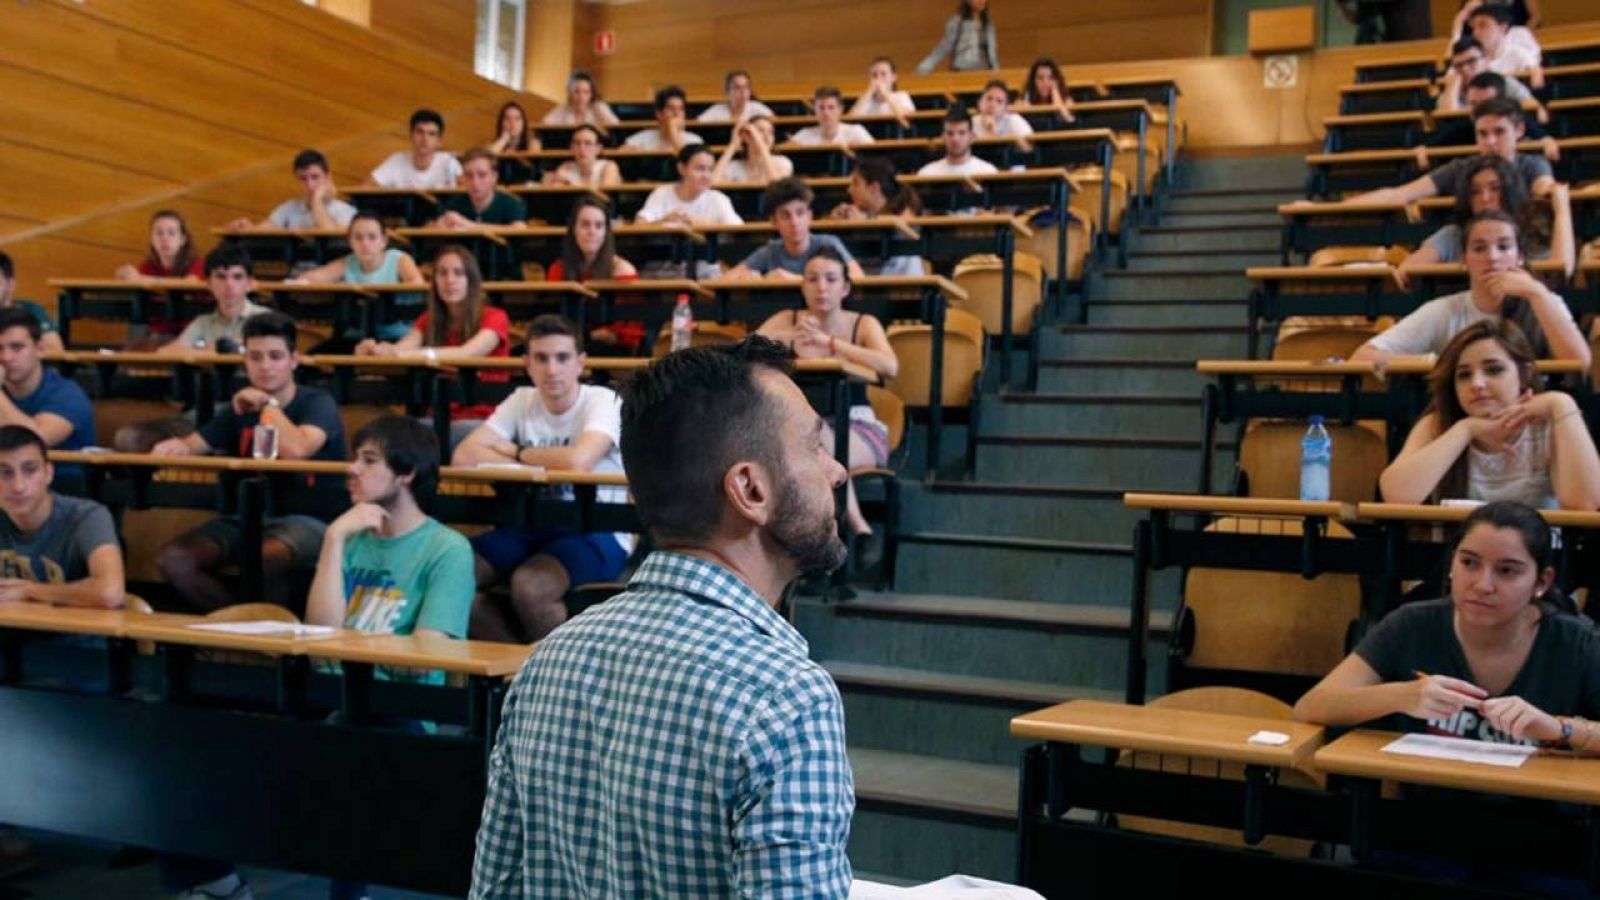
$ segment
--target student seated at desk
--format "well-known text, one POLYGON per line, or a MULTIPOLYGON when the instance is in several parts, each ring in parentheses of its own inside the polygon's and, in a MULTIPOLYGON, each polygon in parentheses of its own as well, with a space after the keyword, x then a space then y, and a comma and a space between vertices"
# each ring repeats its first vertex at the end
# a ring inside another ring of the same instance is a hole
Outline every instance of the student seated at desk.
MULTIPOLYGON (((880 215, 919 215, 923 209, 920 196, 910 187, 898 181, 894 163, 886 156, 867 156, 859 160, 851 176, 848 188, 850 200, 835 207, 829 217, 845 219, 874 218, 880 215)), ((920 276, 925 273, 922 258, 914 255, 902 255, 883 260, 867 260, 862 263, 863 269, 874 275, 907 276, 920 276)))
MULTIPOLYGON (((1525 132, 1523 111, 1516 104, 1502 97, 1485 101, 1473 108, 1472 117, 1477 139, 1476 147, 1480 154, 1504 159, 1513 165, 1532 195, 1541 196, 1549 192, 1555 183, 1549 161, 1541 155, 1519 152, 1517 147, 1525 132)), ((1473 157, 1465 156, 1451 161, 1403 185, 1375 190, 1347 198, 1345 202, 1387 202, 1412 203, 1428 197, 1454 194, 1473 157)))
POLYGON ((754 98, 752 78, 746 70, 738 69, 726 73, 724 80, 726 100, 710 106, 697 117, 697 121, 741 123, 758 116, 772 117, 774 113, 770 107, 754 98))
POLYGON ((727 194, 712 188, 712 174, 716 160, 710 149, 701 143, 685 145, 678 153, 679 181, 657 187, 648 196, 636 219, 642 223, 675 223, 692 226, 698 224, 730 225, 743 223, 727 194))
POLYGON ((1293 711, 1295 719, 1338 727, 1377 723, 1386 729, 1507 743, 1560 745, 1585 756, 1600 753, 1600 701, 1600 636, 1586 618, 1568 613, 1558 590, 1552 591, 1555 577, 1551 530, 1535 509, 1504 500, 1479 507, 1467 517, 1450 557, 1449 596, 1438 600, 1409 603, 1390 613, 1358 644, 1355 651, 1299 700, 1293 711))
MULTIPOLYGON (((529 324, 525 367, 534 387, 517 389, 457 448, 452 458, 454 465, 521 463, 550 469, 620 473, 620 400, 610 388, 580 383, 587 358, 576 325, 560 315, 540 315, 529 324)), ((541 640, 568 618, 564 598, 570 586, 616 580, 634 547, 634 535, 619 533, 580 533, 565 527, 500 527, 472 539, 478 584, 482 589, 501 582, 510 584, 510 608, 493 595, 480 594, 473 607, 472 634, 474 638, 504 641, 541 640)), ((628 503, 626 487, 597 488, 598 503, 628 503)), ((570 486, 560 489, 562 499, 572 500, 573 490, 570 486)))
POLYGON ((1446 346, 1430 378, 1434 398, 1428 412, 1417 421, 1398 456, 1381 474, 1379 485, 1385 501, 1401 503, 1429 502, 1430 498, 1466 499, 1479 501, 1512 500, 1535 507, 1592 510, 1600 508, 1600 459, 1579 407, 1569 394, 1559 391, 1539 391, 1533 352, 1521 330, 1509 320, 1481 320, 1466 327, 1446 346))
POLYGON ((787 156, 773 153, 772 148, 776 138, 775 126, 769 116, 755 116, 734 128, 731 140, 718 160, 712 176, 713 183, 767 183, 792 176, 794 169, 792 160, 787 156))
POLYGON ((1591 353, 1564 300, 1522 268, 1524 261, 1522 236, 1515 221, 1504 212, 1493 210, 1478 214, 1467 222, 1464 261, 1470 289, 1429 301, 1362 345, 1351 357, 1352 361, 1386 362, 1398 357, 1438 354, 1464 327, 1480 320, 1506 318, 1518 323, 1540 358, 1575 360, 1588 367, 1591 353))
POLYGON ((891 57, 879 56, 869 65, 869 82, 849 111, 850 116, 906 115, 916 111, 915 103, 908 92, 898 89, 895 64, 891 57))
MULTIPOLYGON (((150 449, 151 455, 182 456, 216 453, 247 458, 252 456, 257 429, 265 425, 275 429, 278 459, 341 461, 347 456, 344 429, 334 397, 320 387, 297 385, 293 374, 299 363, 296 322, 282 313, 271 312, 249 318, 243 329, 244 367, 248 383, 205 426, 187 436, 167 438, 150 449)), ((219 578, 216 571, 226 563, 239 563, 243 525, 237 516, 218 517, 169 543, 160 552, 157 568, 192 610, 206 613, 236 603, 238 594, 219 578)), ((315 564, 326 525, 312 516, 295 514, 266 520, 261 552, 264 597, 270 602, 288 605, 288 576, 293 569, 315 564)))
MULTIPOLYGON (((1480 76, 1494 76, 1499 79, 1500 90, 1495 96, 1504 96, 1520 105, 1535 99, 1526 86, 1512 74, 1501 74, 1490 69, 1482 47, 1474 37, 1461 37, 1452 45, 1450 62, 1442 81, 1435 107, 1436 111, 1443 112, 1470 109, 1487 97, 1474 97, 1474 84, 1480 76)), ((1481 93, 1492 81, 1477 84, 1477 90, 1481 93)))
MULTIPOLYGON (((376 212, 366 210, 357 214, 350 224, 346 237, 353 253, 302 273, 287 283, 333 284, 340 283, 356 285, 367 284, 386 285, 404 283, 423 285, 427 281, 413 259, 407 252, 388 246, 388 237, 381 218, 376 212)), ((390 322, 377 324, 377 339, 382 340, 399 340, 409 329, 409 322, 390 322)), ((420 304, 423 294, 402 294, 420 304)))
POLYGON ((562 163, 555 169, 545 173, 543 183, 550 186, 569 185, 600 187, 621 184, 623 179, 617 164, 613 161, 600 158, 604 138, 597 126, 581 125, 572 132, 570 144, 574 159, 562 163))
POLYGON ((123 559, 118 535, 109 511, 96 501, 58 494, 51 488, 56 469, 47 457, 46 442, 33 430, 17 424, 0 425, 0 602, 24 601, 58 605, 112 609, 122 607, 125 588, 123 559))
POLYGON ((1026 77, 1022 93, 1022 103, 1032 106, 1052 106, 1063 123, 1070 123, 1076 120, 1071 110, 1072 103, 1066 81, 1058 66, 1050 57, 1040 57, 1033 62, 1026 77))
POLYGON ((837 87, 824 86, 816 89, 813 95, 813 107, 818 124, 800 129, 789 137, 790 142, 802 145, 849 145, 873 143, 874 139, 871 133, 861 124, 842 122, 843 106, 842 94, 837 87))
MULTIPOLYGON (((899 364, 881 323, 873 315, 843 310, 852 288, 850 272, 843 257, 831 248, 822 247, 812 252, 805 263, 802 290, 806 309, 775 313, 759 327, 758 334, 788 345, 799 359, 837 359, 869 368, 883 379, 894 378, 899 364)), ((864 386, 853 384, 850 411, 849 462, 851 466, 886 466, 889 453, 888 428, 877 419, 867 400, 864 386)), ((872 530, 860 510, 852 485, 848 493, 847 519, 854 535, 866 535, 872 530)), ((824 425, 824 445, 834 447, 832 429, 824 425)))
POLYGON ((586 124, 604 126, 617 124, 619 120, 607 103, 602 99, 593 78, 586 71, 579 69, 570 73, 566 86, 566 101, 547 112, 542 121, 546 124, 565 125, 586 124))
POLYGON ((440 204, 441 214, 431 223, 435 228, 468 229, 483 225, 514 226, 525 226, 528 215, 525 203, 520 199, 498 188, 498 171, 495 155, 484 148, 474 148, 461 156, 462 178, 465 194, 450 194, 443 197, 440 204))
MULTIPOLYGON (((1428 166, 1428 148, 1461 146, 1476 143, 1476 131, 1470 115, 1465 117, 1456 116, 1436 123, 1433 131, 1424 135, 1416 148, 1419 169, 1428 166)), ((1465 103, 1462 108, 1470 110, 1491 99, 1502 98, 1514 99, 1520 108, 1524 102, 1510 97, 1508 86, 1516 81, 1493 72, 1483 71, 1470 79, 1466 84, 1464 94, 1465 103)), ((1524 139, 1539 141, 1545 158, 1553 162, 1560 161, 1560 148, 1555 138, 1547 134, 1541 125, 1541 120, 1547 118, 1547 112, 1541 107, 1536 107, 1533 118, 1529 119, 1524 111, 1524 139)))
POLYGON ((496 117, 495 138, 485 146, 492 154, 535 151, 541 149, 541 142, 531 129, 526 112, 517 101, 508 101, 502 105, 496 117))
POLYGON ((993 79, 986 83, 978 102, 979 115, 972 120, 974 136, 983 138, 1025 136, 1032 135, 1035 131, 1024 117, 1010 110, 1011 96, 1009 87, 1002 79, 993 79))
POLYGON ((209 291, 216 304, 216 311, 195 316, 173 340, 158 347, 156 352, 175 355, 193 351, 238 352, 244 324, 251 317, 271 311, 269 307, 253 303, 248 296, 256 285, 250 273, 250 257, 237 244, 222 243, 205 256, 204 269, 209 291))
MULTIPOLYGON (((474 590, 472 553, 466 537, 423 512, 415 496, 428 491, 439 477, 440 451, 432 430, 413 418, 388 414, 365 424, 351 439, 353 454, 348 482, 352 507, 328 525, 307 601, 305 622, 381 634, 445 636, 458 639, 466 637, 474 590)), ((429 672, 414 680, 443 684, 443 672, 429 672)))
POLYGON ((44 308, 34 301, 15 297, 15 288, 16 280, 14 263, 9 254, 0 250, 0 310, 16 308, 30 312, 38 323, 41 331, 41 348, 48 352, 61 351, 64 346, 55 324, 44 308))
POLYGON ((115 277, 126 280, 137 280, 147 278, 204 278, 203 259, 196 255, 192 237, 181 214, 176 211, 163 209, 152 214, 149 225, 149 251, 145 259, 137 264, 124 264, 115 271, 115 277))
POLYGON ((409 122, 411 151, 396 151, 370 173, 368 182, 381 187, 430 189, 455 187, 461 173, 461 166, 453 155, 440 149, 444 126, 443 117, 436 111, 424 108, 416 110, 412 115, 409 122))
MULTIPOLYGON (((587 281, 593 279, 623 281, 637 281, 640 275, 634 265, 616 253, 609 208, 605 202, 595 197, 582 197, 573 205, 563 240, 560 258, 552 263, 547 271, 547 279, 551 281, 587 281)), ((597 342, 633 351, 640 347, 645 337, 644 322, 636 320, 616 320, 609 324, 592 329, 588 338, 597 342)), ((628 305, 626 296, 615 299, 619 306, 628 305)))
POLYGON ((298 153, 293 159, 292 170, 302 189, 302 196, 284 201, 258 223, 245 216, 229 222, 228 228, 235 231, 252 228, 305 229, 331 229, 346 227, 356 212, 355 207, 339 198, 326 157, 319 150, 307 149, 298 153))
MULTIPOLYGON (((43 333, 39 322, 30 311, 20 307, 0 308, 0 369, 3 373, 3 388, 0 392, 0 425, 17 425, 33 430, 48 446, 66 450, 75 450, 94 445, 96 440, 93 412, 89 399, 80 386, 43 363, 43 333)), ((78 474, 78 466, 66 466, 63 474, 78 474)))
POLYGON ((1541 67, 1542 53, 1538 40, 1527 27, 1513 24, 1513 16, 1510 10, 1501 5, 1481 4, 1468 13, 1467 25, 1482 49, 1489 69, 1504 75, 1531 72, 1530 86, 1536 90, 1544 87, 1541 67))
MULTIPOLYGON (((393 342, 370 339, 363 340, 355 348, 356 355, 420 358, 430 361, 464 357, 504 357, 509 355, 509 318, 504 309, 488 305, 482 286, 483 279, 474 254, 459 245, 447 245, 439 249, 434 262, 434 279, 426 311, 413 322, 403 337, 393 342)), ((451 402, 452 446, 493 409, 492 405, 451 402)), ((477 375, 479 381, 488 383, 509 381, 509 372, 484 370, 477 375)))
POLYGON ((940 42, 930 54, 918 64, 918 73, 924 75, 930 74, 948 55, 952 71, 971 71, 999 69, 999 62, 994 25, 987 10, 988 0, 960 0, 958 12, 947 20, 940 42))
POLYGON ((764 205, 780 235, 752 253, 726 274, 733 278, 749 278, 772 277, 800 280, 808 259, 820 248, 828 248, 846 263, 851 277, 862 277, 862 270, 837 236, 812 233, 814 192, 802 179, 789 177, 770 184, 764 195, 764 205))
POLYGON ((945 151, 945 157, 925 164, 919 169, 918 174, 928 176, 969 175, 993 174, 998 170, 993 164, 971 153, 973 134, 971 116, 965 108, 957 106, 947 111, 943 124, 942 140, 945 151))
POLYGON ((703 139, 698 135, 685 130, 686 108, 686 97, 684 91, 676 85, 669 85, 656 92, 654 99, 655 116, 657 127, 636 132, 626 139, 623 146, 629 149, 653 151, 661 150, 676 151, 693 144, 703 144, 703 139))
POLYGON ((1409 286, 1407 272, 1415 266, 1442 263, 1457 263, 1463 260, 1462 226, 1478 213, 1494 210, 1505 212, 1516 220, 1530 247, 1530 257, 1537 259, 1551 258, 1561 262, 1569 275, 1574 269, 1574 246, 1569 187, 1564 184, 1557 183, 1549 195, 1550 214, 1529 198, 1521 178, 1509 163, 1498 157, 1473 157, 1455 192, 1454 221, 1437 230, 1399 265, 1397 275, 1403 286, 1409 286))

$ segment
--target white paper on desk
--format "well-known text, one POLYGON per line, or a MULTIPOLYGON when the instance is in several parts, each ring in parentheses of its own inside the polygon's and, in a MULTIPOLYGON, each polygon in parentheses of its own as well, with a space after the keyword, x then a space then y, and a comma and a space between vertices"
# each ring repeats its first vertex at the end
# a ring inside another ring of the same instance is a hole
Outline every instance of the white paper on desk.
POLYGON ((1038 892, 1018 886, 959 874, 954 874, 936 881, 910 887, 899 887, 859 880, 852 881, 849 900, 1045 900, 1038 892))
POLYGON ((1520 767, 1537 751, 1536 747, 1517 744, 1505 744, 1445 736, 1421 734, 1408 734, 1382 747, 1383 752, 1512 768, 1520 767))
POLYGON ((253 635, 312 637, 321 637, 335 635, 339 629, 326 626, 266 620, 258 621, 201 623, 186 626, 192 629, 234 634, 253 635))

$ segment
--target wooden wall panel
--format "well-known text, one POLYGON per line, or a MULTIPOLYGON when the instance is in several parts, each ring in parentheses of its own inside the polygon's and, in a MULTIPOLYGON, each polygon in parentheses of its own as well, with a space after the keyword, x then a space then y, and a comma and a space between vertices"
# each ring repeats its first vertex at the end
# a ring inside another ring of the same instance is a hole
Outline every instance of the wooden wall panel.
POLYGON ((473 62, 476 33, 476 0, 371 0, 371 27, 378 32, 389 34, 420 47, 427 47, 470 70, 473 62))

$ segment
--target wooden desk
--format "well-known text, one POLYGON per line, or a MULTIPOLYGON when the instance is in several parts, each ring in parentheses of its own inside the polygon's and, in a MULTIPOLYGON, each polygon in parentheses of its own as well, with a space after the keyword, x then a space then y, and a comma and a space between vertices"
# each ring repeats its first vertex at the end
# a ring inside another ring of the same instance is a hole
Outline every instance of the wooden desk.
POLYGON ((215 307, 206 282, 193 278, 145 278, 129 280, 98 278, 49 278, 46 283, 57 291, 57 310, 58 330, 65 345, 72 346, 71 322, 79 318, 92 318, 144 324, 155 318, 184 319, 215 307))
POLYGON ((9 629, 113 638, 127 636, 130 620, 155 618, 151 614, 134 612, 123 609, 98 609, 58 606, 27 602, 2 602, 0 606, 0 629, 9 629))
POLYGON ((358 208, 369 208, 375 210, 386 220, 397 220, 400 225, 419 226, 437 214, 439 199, 432 190, 413 188, 395 188, 364 185, 344 188, 341 193, 358 208))
POLYGON ((1438 71, 1441 56, 1436 53, 1417 53, 1398 56, 1388 59, 1360 62, 1355 65, 1355 79, 1357 84, 1365 84, 1398 81, 1412 82, 1421 81, 1431 81, 1438 71))
POLYGON ((1193 756, 1282 769, 1308 769, 1313 754, 1323 745, 1324 726, 1294 721, 1083 700, 1075 700, 1013 718, 1010 724, 1011 736, 1060 743, 1193 756), (1252 744, 1246 740, 1261 729, 1289 734, 1289 742, 1280 746, 1252 744))
POLYGON ((419 669, 490 678, 509 678, 517 673, 533 649, 533 645, 511 644, 451 639, 428 635, 403 635, 373 634, 346 630, 333 637, 305 641, 300 652, 313 659, 419 669))
POLYGON ((1430 113, 1420 110, 1326 116, 1323 121, 1325 136, 1323 147, 1324 153, 1360 150, 1381 150, 1402 147, 1413 147, 1420 143, 1423 134, 1432 128, 1430 113))
POLYGON ((1346 84, 1340 88, 1341 99, 1339 113, 1344 115, 1413 110, 1426 110, 1431 106, 1433 87, 1428 79, 1419 78, 1371 83, 1346 84))
POLYGON ((240 244, 251 258, 253 274, 259 279, 270 274, 258 271, 257 264, 264 262, 274 262, 278 264, 273 271, 280 276, 288 274, 300 261, 321 265, 349 252, 348 228, 325 228, 287 229, 271 227, 253 227, 241 229, 211 228, 211 235, 220 242, 240 244))

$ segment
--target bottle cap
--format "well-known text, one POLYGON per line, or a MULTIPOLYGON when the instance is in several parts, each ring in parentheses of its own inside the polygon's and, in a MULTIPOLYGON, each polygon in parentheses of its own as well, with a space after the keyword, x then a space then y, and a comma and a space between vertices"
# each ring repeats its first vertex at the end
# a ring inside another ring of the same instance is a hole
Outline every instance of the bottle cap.
POLYGON ((1311 425, 1320 425, 1324 424, 1324 416, 1320 414, 1311 414, 1308 420, 1311 425))

